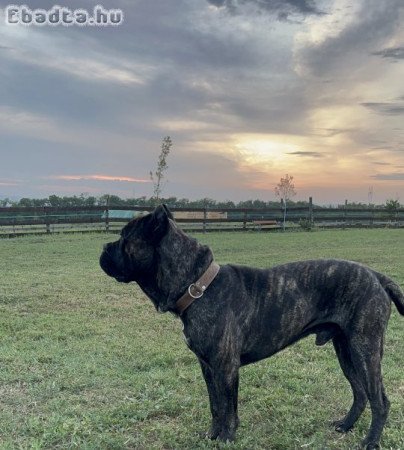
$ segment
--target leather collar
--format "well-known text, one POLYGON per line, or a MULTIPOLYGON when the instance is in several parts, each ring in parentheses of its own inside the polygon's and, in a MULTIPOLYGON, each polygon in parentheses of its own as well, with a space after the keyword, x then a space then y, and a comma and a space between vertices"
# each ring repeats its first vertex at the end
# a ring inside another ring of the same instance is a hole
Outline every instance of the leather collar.
POLYGON ((213 261, 208 268, 197 281, 189 285, 188 289, 183 295, 176 303, 176 309, 179 315, 182 315, 185 310, 196 300, 202 297, 205 291, 217 275, 220 269, 219 265, 213 261))

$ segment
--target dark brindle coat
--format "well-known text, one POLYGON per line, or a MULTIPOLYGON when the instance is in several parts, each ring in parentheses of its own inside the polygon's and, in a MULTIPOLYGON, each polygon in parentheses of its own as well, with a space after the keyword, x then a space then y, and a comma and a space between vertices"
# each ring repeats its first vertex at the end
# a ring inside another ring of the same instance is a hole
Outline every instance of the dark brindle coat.
MULTIPOLYGON (((239 422, 237 412, 238 373, 241 366, 266 358, 308 335, 315 332, 317 345, 322 345, 331 339, 342 369, 352 388, 354 400, 351 408, 345 417, 335 423, 337 431, 346 432, 354 425, 369 401, 372 412, 372 423, 362 445, 368 449, 378 448, 380 437, 389 411, 389 403, 383 387, 380 362, 382 357, 384 336, 393 301, 401 314, 404 315, 404 296, 398 285, 387 277, 355 262, 339 260, 313 260, 286 264, 268 269, 258 269, 233 265, 222 265, 218 275, 201 298, 195 301, 181 316, 188 346, 198 357, 208 389, 212 416, 211 439, 233 440, 239 422)), ((210 249, 184 234, 176 225, 167 207, 159 206, 153 213, 131 221, 123 230, 119 240, 106 245, 100 259, 100 264, 106 273, 121 282, 136 281, 158 310, 176 313, 176 302, 193 282, 203 274, 213 259, 210 249)))

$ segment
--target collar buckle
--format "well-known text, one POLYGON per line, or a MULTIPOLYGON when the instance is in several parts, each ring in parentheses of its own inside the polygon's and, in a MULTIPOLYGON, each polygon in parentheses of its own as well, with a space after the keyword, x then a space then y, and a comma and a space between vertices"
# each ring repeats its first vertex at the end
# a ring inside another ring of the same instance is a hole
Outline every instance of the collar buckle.
POLYGON ((199 283, 192 283, 188 288, 188 293, 193 299, 197 299, 202 297, 206 288, 206 285, 200 286, 199 283))

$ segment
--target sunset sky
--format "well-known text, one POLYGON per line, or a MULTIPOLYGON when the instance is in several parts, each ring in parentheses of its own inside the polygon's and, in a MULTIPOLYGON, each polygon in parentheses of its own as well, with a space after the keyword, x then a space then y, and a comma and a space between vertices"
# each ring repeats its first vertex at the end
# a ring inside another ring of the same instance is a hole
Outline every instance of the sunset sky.
MULTIPOLYGON (((167 183, 163 194, 193 199, 207 197, 219 200, 275 199, 274 188, 284 174, 294 175, 298 201, 312 196, 320 204, 343 203, 345 199, 367 203, 369 188, 373 187, 373 203, 383 203, 389 197, 404 202, 404 2, 400 0, 117 0, 103 2, 104 8, 122 8, 125 22, 117 27, 14 26, 5 24, 3 10, 0 19, 0 198, 41 197, 87 193, 91 195, 114 194, 124 197, 151 196, 153 192, 148 173, 155 168, 163 136, 170 135, 174 144, 168 159, 167 183)), ((98 2, 80 1, 55 2, 71 8, 92 9, 98 2)), ((30 7, 50 9, 55 3, 47 1, 24 1, 30 7)), ((0 0, 1 11, 9 4, 0 0)))

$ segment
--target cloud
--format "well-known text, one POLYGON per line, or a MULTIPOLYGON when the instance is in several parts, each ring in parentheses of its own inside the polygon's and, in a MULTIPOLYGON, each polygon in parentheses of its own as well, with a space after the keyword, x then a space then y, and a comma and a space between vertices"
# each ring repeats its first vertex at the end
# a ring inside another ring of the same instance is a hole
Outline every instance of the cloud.
POLYGON ((404 172, 399 172, 397 173, 393 173, 381 174, 373 175, 370 177, 377 180, 390 181, 404 181, 404 172))
MULTIPOLYGON (((145 65, 130 63, 125 63, 114 58, 108 59, 101 55, 93 55, 85 57, 63 55, 60 51, 53 53, 46 51, 36 51, 34 55, 30 52, 11 50, 8 55, 11 58, 21 62, 25 65, 37 66, 42 70, 47 70, 60 72, 70 76, 80 78, 87 81, 96 82, 115 83, 125 85, 141 85, 146 83, 151 76, 152 68, 145 65)), ((50 47, 44 46, 47 50, 50 47)))
POLYGON ((397 60, 404 59, 404 47, 389 47, 391 48, 386 48, 379 51, 373 52, 372 51, 372 55, 380 56, 383 58, 389 58, 395 60, 397 60))
POLYGON ((57 176, 52 176, 48 178, 50 178, 59 180, 72 181, 92 180, 99 181, 110 181, 123 182, 146 183, 150 183, 152 180, 123 176, 119 176, 97 175, 61 175, 57 176))
POLYGON ((305 157, 319 158, 323 158, 324 156, 323 154, 319 152, 307 151, 295 151, 293 152, 288 152, 287 154, 296 156, 305 157))
MULTIPOLYGON (((195 197, 249 198, 259 194, 269 199, 273 193, 273 183, 284 173, 291 173, 310 190, 320 185, 323 197, 346 195, 324 190, 324 186, 343 184, 349 178, 369 181, 369 176, 383 169, 372 161, 392 161, 385 170, 403 172, 399 166, 404 146, 402 124, 402 64, 384 64, 398 55, 403 42, 401 0, 271 0, 176 0, 174 5, 166 0, 140 1, 115 0, 114 7, 124 9, 125 21, 122 26, 101 29, 77 27, 0 27, 0 121, 1 157, 0 178, 3 183, 18 179, 26 180, 24 187, 2 188, 2 195, 11 191, 34 196, 39 189, 48 192, 122 192, 126 195, 152 195, 152 185, 146 181, 157 160, 162 137, 168 134, 173 138, 174 146, 170 158, 166 194, 195 197), (145 182, 116 181, 123 174, 145 182), (52 173, 74 178, 51 179, 52 173), (324 179, 311 175, 322 171, 324 179)), ((84 7, 78 0, 69 0, 69 7, 84 7)), ((41 4, 52 7, 55 2, 44 0, 41 4)))
POLYGON ((328 138, 332 138, 338 135, 350 132, 354 130, 351 128, 324 128, 322 129, 314 130, 314 135, 317 135, 328 138))
POLYGON ((379 48, 388 41, 393 39, 400 32, 402 25, 402 0, 381 1, 375 0, 340 0, 332 3, 326 15, 311 16, 305 24, 306 28, 297 33, 295 49, 296 70, 302 74, 309 74, 324 78, 328 76, 332 82, 343 75, 347 75, 343 82, 351 81, 356 78, 362 78, 362 81, 370 76, 374 78, 376 67, 373 71, 371 58, 369 56, 375 48, 379 48))
POLYGON ((8 187, 13 186, 18 186, 18 183, 14 182, 4 182, 0 181, 0 186, 6 186, 8 187))
POLYGON ((396 102, 362 102, 361 105, 379 114, 390 115, 399 115, 404 114, 404 103, 396 102))
POLYGON ((253 8, 257 11, 263 11, 278 15, 278 19, 283 20, 287 19, 289 15, 293 14, 304 15, 317 15, 322 13, 318 8, 314 0, 206 0, 211 4, 219 8, 223 7, 232 12, 238 12, 245 7, 249 7, 253 8))
MULTIPOLYGON (((3 139, 2 146, 5 152, 8 147, 11 147, 10 143, 6 143, 5 136, 15 138, 10 140, 13 144, 26 138, 31 138, 31 144, 26 148, 33 147, 35 141, 41 142, 44 149, 44 143, 50 143, 54 144, 53 154, 61 152, 64 144, 68 144, 74 154, 74 147, 88 152, 89 148, 97 149, 97 152, 102 152, 101 148, 105 145, 105 152, 108 146, 112 147, 118 144, 123 147, 133 144, 133 138, 117 132, 111 127, 101 127, 100 123, 90 126, 90 121, 84 122, 84 119, 80 120, 81 123, 75 123, 73 128, 68 120, 64 120, 60 115, 48 113, 44 114, 27 110, 21 110, 16 108, 4 107, 0 105, 0 135, 3 135, 3 139)), ((44 161, 45 166, 49 166, 50 163, 48 159, 44 161)), ((29 106, 34 110, 35 105, 29 106)), ((21 150, 28 151, 21 148, 21 150)))

